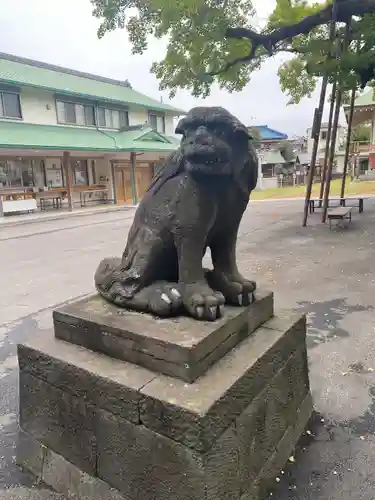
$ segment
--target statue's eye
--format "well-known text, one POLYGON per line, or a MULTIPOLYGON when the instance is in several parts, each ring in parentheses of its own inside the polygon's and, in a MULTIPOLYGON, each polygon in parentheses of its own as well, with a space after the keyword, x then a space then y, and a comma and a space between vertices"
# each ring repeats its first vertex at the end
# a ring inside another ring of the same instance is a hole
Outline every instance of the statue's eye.
POLYGON ((213 130, 213 131, 216 136, 222 138, 226 136, 227 134, 225 129, 221 127, 218 127, 213 130))

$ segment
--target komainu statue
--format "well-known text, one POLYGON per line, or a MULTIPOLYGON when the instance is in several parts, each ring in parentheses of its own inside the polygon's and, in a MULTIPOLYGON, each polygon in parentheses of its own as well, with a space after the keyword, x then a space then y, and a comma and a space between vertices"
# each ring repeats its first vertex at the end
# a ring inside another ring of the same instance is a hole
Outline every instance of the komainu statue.
POLYGON ((180 120, 175 132, 182 135, 180 148, 166 158, 164 167, 159 170, 137 209, 122 258, 106 258, 100 264, 95 274, 95 284, 98 291, 105 299, 121 307, 151 313, 161 317, 167 317, 185 313, 199 320, 213 321, 221 316, 223 304, 250 305, 256 283, 246 279, 239 273, 236 262, 236 240, 241 219, 249 201, 249 195, 257 184, 258 162, 248 129, 226 110, 220 107, 196 107, 180 120), (210 248, 213 270, 205 270, 201 264, 207 248, 210 248))

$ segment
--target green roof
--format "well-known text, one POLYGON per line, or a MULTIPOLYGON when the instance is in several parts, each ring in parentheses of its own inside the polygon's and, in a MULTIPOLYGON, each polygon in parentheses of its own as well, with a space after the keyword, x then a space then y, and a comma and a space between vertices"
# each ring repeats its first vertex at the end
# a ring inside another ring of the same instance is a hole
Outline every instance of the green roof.
POLYGON ((116 132, 101 131, 95 128, 40 125, 2 121, 0 125, 0 148, 20 149, 86 151, 121 152, 135 151, 150 152, 166 152, 173 151, 178 147, 178 143, 170 138, 155 131, 149 126, 140 127, 116 132))
MULTIPOLYGON (((370 91, 365 93, 359 96, 355 101, 355 107, 368 106, 374 106, 375 104, 373 91, 372 90, 370 91)), ((344 108, 349 108, 349 105, 345 105, 344 108)))
POLYGON ((186 113, 168 104, 162 103, 138 92, 131 88, 129 84, 71 70, 5 54, 0 54, 0 81, 12 85, 38 88, 69 95, 74 95, 86 98, 97 99, 103 101, 133 105, 149 109, 173 113, 177 116, 186 113))

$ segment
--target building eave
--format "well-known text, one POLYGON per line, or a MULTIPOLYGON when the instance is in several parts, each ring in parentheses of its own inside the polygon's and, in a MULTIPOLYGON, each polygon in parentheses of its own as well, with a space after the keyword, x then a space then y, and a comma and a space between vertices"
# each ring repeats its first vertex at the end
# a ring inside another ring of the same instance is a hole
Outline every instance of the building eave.
POLYGON ((129 101, 120 100, 105 98, 91 94, 87 94, 67 91, 47 86, 28 84, 8 79, 1 78, 0 82, 7 85, 16 86, 22 88, 30 88, 52 92, 67 96, 76 97, 89 100, 100 103, 110 103, 124 106, 125 105, 131 108, 139 108, 157 111, 162 111, 175 117, 185 115, 187 111, 180 110, 171 106, 155 105, 148 105, 136 103, 129 101))

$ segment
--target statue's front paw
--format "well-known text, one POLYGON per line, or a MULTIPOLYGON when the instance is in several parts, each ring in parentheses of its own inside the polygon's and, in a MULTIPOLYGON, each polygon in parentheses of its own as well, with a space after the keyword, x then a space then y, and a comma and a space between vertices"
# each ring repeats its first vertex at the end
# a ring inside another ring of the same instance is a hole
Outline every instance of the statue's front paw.
POLYGON ((182 298, 178 284, 172 283, 156 283, 147 289, 148 301, 148 309, 154 314, 161 317, 170 317, 175 316, 180 313, 183 307, 182 298))
POLYGON ((220 292, 216 292, 209 288, 206 283, 195 283, 186 285, 183 288, 183 293, 182 297, 183 303, 188 313, 193 317, 199 320, 213 321, 221 317, 222 309, 225 302, 224 296, 220 292))
POLYGON ((254 301, 254 292, 256 288, 256 282, 248 280, 239 275, 229 275, 214 270, 214 271, 206 271, 206 278, 208 283, 211 288, 222 293, 225 298, 225 303, 230 305, 243 306, 248 306, 254 301))

